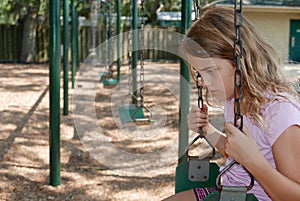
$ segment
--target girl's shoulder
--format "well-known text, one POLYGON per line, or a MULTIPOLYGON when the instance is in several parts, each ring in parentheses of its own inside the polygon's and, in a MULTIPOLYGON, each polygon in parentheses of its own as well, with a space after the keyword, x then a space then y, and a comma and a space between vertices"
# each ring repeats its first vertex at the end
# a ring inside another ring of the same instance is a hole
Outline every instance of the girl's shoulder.
POLYGON ((275 97, 270 98, 271 101, 265 104, 263 108, 263 113, 267 114, 269 113, 273 114, 273 115, 277 113, 278 115, 280 112, 284 112, 285 114, 285 115, 290 111, 300 111, 300 101, 295 97, 286 93, 280 93, 280 94, 273 96, 275 97))
POLYGON ((274 97, 274 99, 265 107, 264 114, 264 120, 266 124, 267 131, 270 144, 272 145, 281 134, 288 128, 293 125, 297 125, 300 126, 300 105, 299 101, 291 96, 284 94, 274 97))

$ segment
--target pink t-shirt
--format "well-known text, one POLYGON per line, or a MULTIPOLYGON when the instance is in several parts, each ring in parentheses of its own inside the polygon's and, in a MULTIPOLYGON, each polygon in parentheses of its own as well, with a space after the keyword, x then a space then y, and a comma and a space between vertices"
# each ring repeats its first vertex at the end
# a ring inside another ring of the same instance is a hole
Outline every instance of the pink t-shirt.
MULTIPOLYGON (((272 152, 272 146, 282 133, 289 127, 293 125, 297 125, 300 126, 300 107, 299 103, 292 98, 288 100, 279 96, 278 101, 271 102, 273 103, 267 105, 262 109, 263 113, 266 123, 265 128, 259 127, 251 120, 244 115, 243 120, 244 124, 252 134, 258 146, 261 153, 275 170, 276 168, 274 158, 272 152)), ((236 164, 222 176, 222 185, 227 186, 247 186, 250 182, 250 178, 248 174, 242 166, 236 164)), ((271 199, 256 180, 254 186, 248 193, 252 193, 261 201, 271 201, 271 199)), ((225 118, 227 122, 234 122, 234 99, 226 102, 225 107, 225 118)), ((229 157, 226 162, 226 164, 230 163, 233 159, 229 157)))

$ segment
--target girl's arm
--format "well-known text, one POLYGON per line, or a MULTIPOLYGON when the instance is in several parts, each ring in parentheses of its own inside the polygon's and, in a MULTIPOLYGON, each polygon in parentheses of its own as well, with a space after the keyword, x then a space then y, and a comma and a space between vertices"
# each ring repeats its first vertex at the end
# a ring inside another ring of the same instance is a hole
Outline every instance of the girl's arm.
POLYGON ((198 132, 198 128, 201 127, 203 128, 204 134, 213 146, 216 146, 218 150, 221 154, 225 156, 225 143, 226 135, 218 130, 214 127, 208 122, 208 108, 206 104, 203 104, 203 109, 200 109, 196 106, 192 106, 190 112, 187 117, 187 120, 189 129, 195 132, 198 132))
POLYGON ((300 200, 300 156, 299 158, 300 150, 300 127, 296 126, 292 126, 287 129, 277 140, 274 144, 272 150, 277 169, 278 170, 273 169, 265 160, 260 159, 261 163, 260 165, 258 160, 255 164, 249 166, 249 171, 252 171, 254 176, 261 184, 269 195, 274 201, 285 200, 293 201, 300 200), (259 171, 255 170, 259 166, 259 171))
POLYGON ((300 201, 300 162, 299 158, 300 152, 300 127, 296 126, 292 126, 285 130, 272 146, 272 150, 277 169, 272 168, 268 162, 260 153, 254 140, 248 130, 244 127, 243 131, 244 135, 242 135, 240 131, 231 124, 227 122, 226 126, 228 139, 225 147, 225 151, 228 155, 232 156, 235 160, 243 165, 256 179, 262 186, 271 198, 275 201, 289 200, 290 201, 300 201))
POLYGON ((215 145, 215 146, 218 150, 223 156, 227 156, 225 152, 226 135, 218 130, 209 123, 206 137, 210 142, 211 144, 215 145))

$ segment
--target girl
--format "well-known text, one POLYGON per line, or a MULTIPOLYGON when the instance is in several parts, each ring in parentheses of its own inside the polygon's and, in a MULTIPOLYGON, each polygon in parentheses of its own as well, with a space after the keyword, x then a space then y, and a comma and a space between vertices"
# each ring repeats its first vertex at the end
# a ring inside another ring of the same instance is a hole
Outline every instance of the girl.
MULTIPOLYGON (((233 40, 235 40, 234 11, 228 8, 215 7, 204 12, 201 18, 192 24, 183 43, 183 50, 191 67, 191 71, 196 71, 200 74, 210 96, 225 103, 226 135, 219 132, 208 132, 212 126, 208 122, 207 104, 201 110, 197 108, 192 108, 188 117, 189 129, 196 132, 199 127, 203 127, 204 133, 209 140, 214 142, 219 151, 227 157, 226 165, 233 159, 242 165, 235 165, 222 176, 222 186, 247 186, 250 182, 250 178, 245 168, 255 177, 254 187, 247 193, 253 193, 258 199, 264 201, 275 200, 281 201, 285 200, 292 201, 300 201, 300 105, 297 99, 297 95, 291 84, 285 80, 280 72, 282 64, 274 49, 260 36, 248 20, 244 18, 241 36, 243 43, 243 55, 241 59, 243 95, 241 105, 241 111, 244 116, 242 132, 233 126, 235 108, 234 93, 234 81, 235 69, 233 40)), ((179 193, 165 200, 169 201, 183 200, 192 201, 201 200, 211 191, 218 189, 195 189, 179 193)))

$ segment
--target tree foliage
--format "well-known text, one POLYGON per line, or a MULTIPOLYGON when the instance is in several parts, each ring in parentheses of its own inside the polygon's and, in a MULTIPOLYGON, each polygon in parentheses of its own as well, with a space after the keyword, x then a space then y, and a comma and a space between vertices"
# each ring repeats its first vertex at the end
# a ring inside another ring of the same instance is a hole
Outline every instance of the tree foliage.
POLYGON ((33 12, 41 14, 44 14, 46 10, 48 1, 44 0, 1 0, 0 5, 0 23, 14 24, 21 20, 25 18, 28 13, 33 12))

